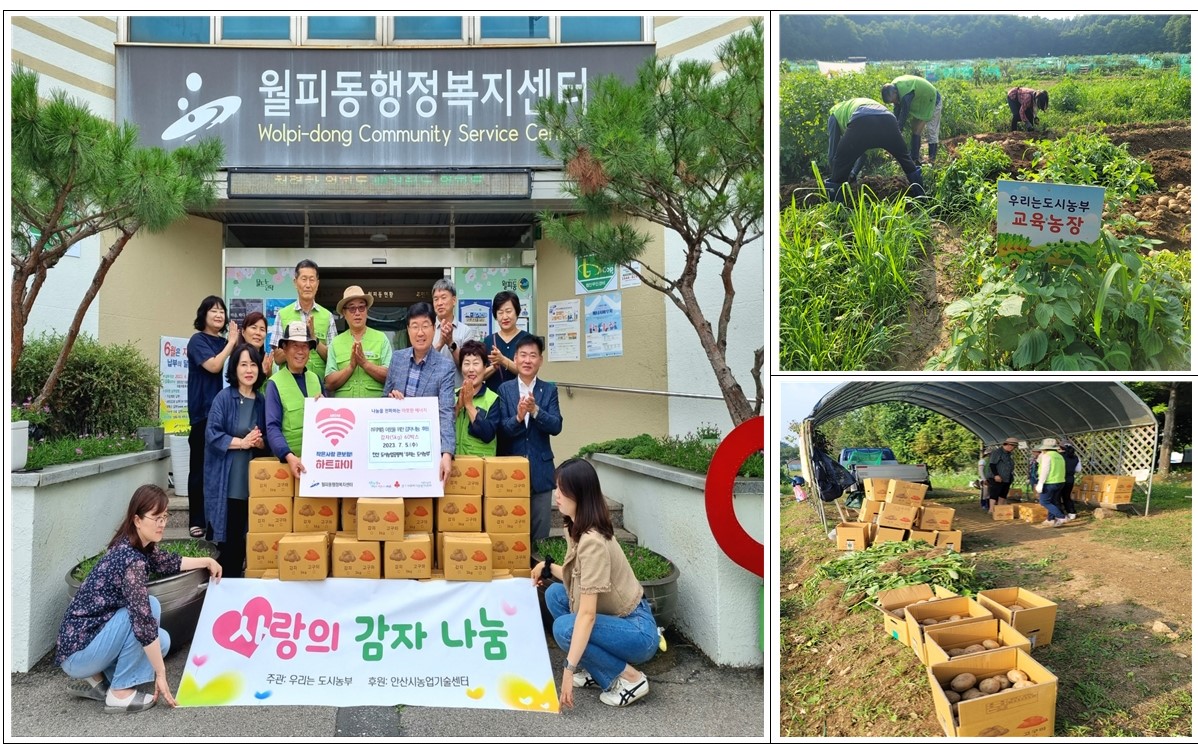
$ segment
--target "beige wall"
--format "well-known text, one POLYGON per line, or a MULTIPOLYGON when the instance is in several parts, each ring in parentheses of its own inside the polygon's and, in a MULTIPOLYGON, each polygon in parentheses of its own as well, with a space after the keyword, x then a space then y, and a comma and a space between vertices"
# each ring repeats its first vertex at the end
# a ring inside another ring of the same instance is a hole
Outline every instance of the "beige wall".
MULTIPOLYGON (((546 362, 539 376, 559 384, 559 398, 564 421, 562 433, 553 439, 553 448, 558 463, 576 454, 580 446, 594 442, 646 433, 657 437, 668 433, 669 417, 666 397, 574 389, 572 398, 560 385, 564 382, 652 390, 665 390, 667 377, 664 311, 665 296, 646 286, 622 290, 623 356, 588 360, 585 353, 585 295, 575 295, 575 262, 574 255, 553 242, 542 240, 537 243, 536 290, 536 327, 543 336, 548 328, 547 308, 550 301, 580 299, 581 319, 580 362, 546 362)), ((648 265, 661 266, 663 261, 662 228, 642 221, 636 226, 654 237, 641 260, 648 265)))
POLYGON ((191 217, 157 234, 143 232, 132 238, 109 272, 100 292, 100 340, 106 343, 133 342, 152 364, 157 368, 159 336, 164 335, 190 337, 195 331, 193 326, 196 310, 203 298, 211 294, 222 295, 222 231, 220 222, 191 217))

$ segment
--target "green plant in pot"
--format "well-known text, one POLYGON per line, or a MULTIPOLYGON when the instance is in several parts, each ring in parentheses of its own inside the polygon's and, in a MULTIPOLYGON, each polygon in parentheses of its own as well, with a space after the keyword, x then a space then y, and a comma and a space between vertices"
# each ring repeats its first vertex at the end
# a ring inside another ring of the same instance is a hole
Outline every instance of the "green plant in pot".
MULTIPOLYGON (((172 648, 182 647, 189 643, 194 635, 210 574, 204 569, 194 569, 167 576, 152 573, 148 577, 147 585, 149 594, 158 598, 162 608, 161 625, 172 637, 172 648)), ((220 554, 217 546, 210 541, 191 538, 168 538, 157 543, 157 549, 178 554, 184 557, 216 557, 220 554)), ((81 561, 68 571, 65 577, 69 596, 73 597, 88 575, 103 556, 102 552, 81 561)))
MULTIPOLYGON (((673 622, 678 600, 677 588, 678 570, 672 561, 645 547, 626 543, 620 543, 636 578, 641 584, 653 610, 655 618, 660 626, 668 628, 673 622)), ((565 537, 550 537, 537 542, 536 547, 537 554, 552 558, 553 562, 560 565, 564 562, 567 548, 565 537)))

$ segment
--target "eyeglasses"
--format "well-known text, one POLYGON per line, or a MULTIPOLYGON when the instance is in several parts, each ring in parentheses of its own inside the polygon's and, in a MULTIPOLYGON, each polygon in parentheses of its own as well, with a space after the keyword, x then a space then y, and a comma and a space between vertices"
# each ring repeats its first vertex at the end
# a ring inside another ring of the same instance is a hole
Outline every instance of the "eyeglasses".
POLYGON ((364 312, 367 310, 367 306, 364 303, 359 305, 348 305, 344 306, 344 310, 348 313, 355 313, 364 312))
POLYGON ((164 526, 167 524, 169 517, 169 513, 164 513, 163 515, 156 517, 143 516, 140 518, 147 520, 152 521, 160 526, 164 526))

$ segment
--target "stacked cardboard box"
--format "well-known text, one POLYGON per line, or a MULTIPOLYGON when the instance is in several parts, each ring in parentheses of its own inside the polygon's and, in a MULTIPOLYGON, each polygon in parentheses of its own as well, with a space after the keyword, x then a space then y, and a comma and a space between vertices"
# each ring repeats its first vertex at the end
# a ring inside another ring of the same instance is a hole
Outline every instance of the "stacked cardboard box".
POLYGON ((331 554, 332 577, 341 578, 358 578, 379 579, 382 574, 382 543, 378 540, 360 540, 356 533, 338 532, 332 537, 331 554))
POLYGON ((863 522, 842 522, 835 528, 838 550, 857 551, 867 549, 874 538, 875 525, 863 522))
POLYGON ((278 568, 280 580, 304 580, 308 581, 323 580, 329 576, 330 564, 330 544, 329 533, 325 531, 287 534, 278 540, 278 568))
POLYGON ((905 616, 910 647, 921 662, 926 664, 925 632, 930 626, 925 626, 923 622, 932 619, 940 621, 934 628, 943 629, 968 623, 978 619, 993 619, 994 615, 977 601, 970 598, 958 596, 909 605, 906 609, 905 616), (950 620, 955 615, 958 620, 950 620))
POLYGON ((935 599, 955 597, 959 595, 939 585, 917 584, 884 591, 878 594, 875 606, 882 611, 884 619, 884 630, 886 635, 899 640, 906 646, 910 647, 910 639, 905 617, 906 609, 916 603, 922 603, 935 599))
POLYGON ((294 481, 287 466, 274 457, 252 459, 249 465, 249 494, 246 545, 246 578, 261 577, 261 572, 278 568, 278 544, 280 539, 293 531, 293 500, 294 481))
POLYGON ((952 529, 956 509, 925 501, 927 485, 877 478, 862 480, 866 496, 859 513, 858 522, 847 524, 846 534, 854 528, 850 525, 864 524, 869 526, 863 535, 855 533, 845 540, 838 539, 839 550, 860 549, 874 543, 909 540, 914 541, 922 540, 932 545, 960 550, 961 531, 952 529), (847 547, 851 539, 853 547, 847 547))
POLYGON ((1082 477, 1080 490, 1083 500, 1089 503, 1100 505, 1114 506, 1120 504, 1130 503, 1135 481, 1134 476, 1104 475, 1099 474, 1082 477))
POLYGON ((496 457, 486 459, 485 468, 487 476, 485 480, 483 503, 484 528, 492 543, 493 563, 494 569, 505 569, 516 572, 529 569, 532 549, 531 534, 530 474, 528 460, 522 457, 496 457), (496 478, 499 473, 507 477, 496 478))

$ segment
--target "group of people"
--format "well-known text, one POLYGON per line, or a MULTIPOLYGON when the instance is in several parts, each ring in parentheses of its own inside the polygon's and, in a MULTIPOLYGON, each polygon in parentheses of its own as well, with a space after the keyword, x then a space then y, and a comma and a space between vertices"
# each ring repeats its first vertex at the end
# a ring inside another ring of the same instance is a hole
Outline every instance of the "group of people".
MULTIPOLYGON (((1048 512, 1047 525, 1058 527, 1078 517, 1071 493, 1077 475, 1081 470, 1080 458, 1070 442, 1060 442, 1054 438, 1045 438, 1041 443, 1030 450, 1028 482, 1038 497, 1039 502, 1048 512)), ((983 497, 986 509, 1007 503, 1015 469, 1012 453, 1021 440, 1009 436, 983 460, 983 497)))
MULTIPOLYGON (((908 180, 910 193, 917 197, 924 195, 921 161, 921 138, 927 137, 929 163, 938 156, 940 122, 944 98, 930 81, 915 75, 901 75, 881 87, 881 102, 865 97, 847 99, 832 106, 828 119, 828 166, 831 172, 825 185, 833 201, 843 201, 842 186, 856 182, 864 165, 867 150, 885 149, 896 161, 908 180), (903 131, 909 121, 910 143, 903 142, 903 131)), ((1036 112, 1048 109, 1048 91, 1014 86, 1006 93, 1011 115, 1011 131, 1022 127, 1031 132, 1037 124, 1036 112)))
POLYGON ((189 484, 190 535, 216 541, 220 560, 183 558, 158 549, 168 517, 166 492, 152 484, 137 489, 107 551, 72 600, 60 629, 55 660, 72 679, 67 689, 75 696, 105 702, 105 713, 134 713, 150 708, 160 699, 174 706, 163 661, 170 644, 169 634, 159 626, 160 604, 146 589, 149 571, 167 575, 198 568, 208 569, 214 579, 243 576, 248 518, 248 465, 254 457, 275 456, 297 477, 303 473, 303 417, 305 401, 319 396, 378 398, 436 397, 440 413, 440 480, 448 478, 453 455, 516 455, 528 458, 531 478, 531 539, 548 537, 552 497, 563 516, 568 547, 562 565, 539 563, 530 570, 534 585, 546 586, 549 574, 563 583, 547 586, 546 604, 554 618, 554 639, 567 654, 560 695, 563 706, 572 707, 575 687, 600 687, 602 703, 624 707, 648 694, 648 677, 631 665, 649 660, 658 647, 658 627, 625 555, 616 542, 608 508, 593 467, 585 460, 571 459, 555 470, 549 438, 562 432, 562 419, 556 386, 537 377, 543 361, 544 342, 516 325, 522 306, 514 292, 499 292, 491 305, 498 330, 479 341, 455 319, 456 289, 446 278, 433 285, 432 304, 418 301, 407 309, 408 348, 394 350, 386 335, 365 323, 374 298, 357 286, 348 287, 335 308, 349 328, 338 334, 334 315, 315 302, 320 277, 315 263, 304 259, 295 268, 296 302, 280 310, 273 331, 275 349, 266 349, 267 325, 262 313, 249 313, 239 329, 219 296, 209 296, 200 304, 187 350, 191 457, 189 484), (153 695, 135 688, 153 679, 153 695))

